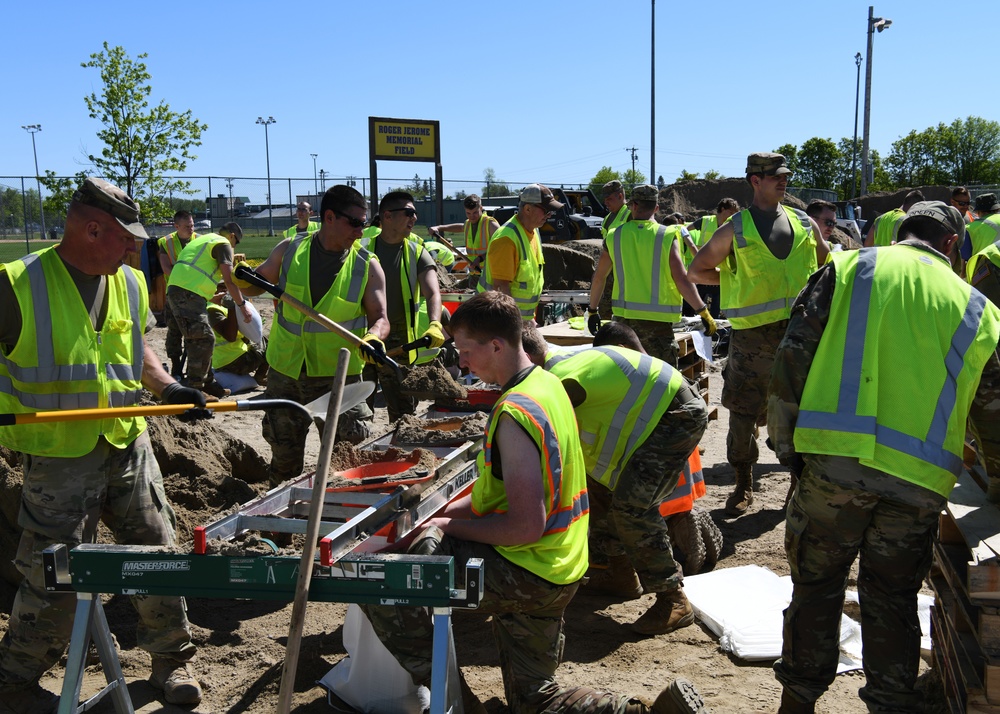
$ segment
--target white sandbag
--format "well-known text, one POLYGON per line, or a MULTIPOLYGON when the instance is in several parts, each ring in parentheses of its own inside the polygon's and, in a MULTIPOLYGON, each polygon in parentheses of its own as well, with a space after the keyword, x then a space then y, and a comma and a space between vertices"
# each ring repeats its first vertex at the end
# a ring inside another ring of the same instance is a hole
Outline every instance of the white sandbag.
POLYGON ((430 706, 430 692, 427 688, 414 685, 409 674, 382 644, 364 613, 356 603, 348 607, 343 627, 343 642, 348 655, 330 670, 318 683, 335 694, 346 703, 365 714, 420 714, 430 706))
POLYGON ((246 305, 249 309, 252 318, 249 323, 244 322, 241 310, 236 308, 237 325, 239 330, 247 339, 256 344, 261 344, 263 337, 263 330, 262 319, 259 313, 250 300, 246 300, 246 305))

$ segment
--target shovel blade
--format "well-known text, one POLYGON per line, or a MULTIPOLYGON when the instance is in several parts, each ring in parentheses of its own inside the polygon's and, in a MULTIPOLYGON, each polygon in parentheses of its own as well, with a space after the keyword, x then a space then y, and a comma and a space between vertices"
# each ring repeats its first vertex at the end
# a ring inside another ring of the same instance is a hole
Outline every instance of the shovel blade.
MULTIPOLYGON (((344 413, 361 403, 375 390, 375 383, 365 381, 345 385, 341 401, 340 415, 344 413)), ((318 426, 322 429, 329 407, 329 403, 333 392, 329 392, 305 405, 304 405, 318 426)))

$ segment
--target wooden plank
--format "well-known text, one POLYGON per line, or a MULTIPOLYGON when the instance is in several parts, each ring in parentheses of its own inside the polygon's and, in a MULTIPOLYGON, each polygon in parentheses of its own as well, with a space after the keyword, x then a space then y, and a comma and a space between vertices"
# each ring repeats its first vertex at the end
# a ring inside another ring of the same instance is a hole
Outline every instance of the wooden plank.
MULTIPOLYGON (((962 472, 950 496, 947 506, 947 512, 969 551, 969 566, 967 576, 967 592, 971 598, 1000 600, 1000 535, 997 530, 1000 525, 1000 509, 988 501, 985 493, 967 472, 962 472)), ((948 537, 954 537, 954 533, 949 531, 948 537)))
POLYGON ((543 326, 538 328, 539 333, 551 344, 564 346, 581 345, 587 345, 592 344, 593 338, 587 329, 579 330, 571 328, 568 322, 564 321, 543 326))

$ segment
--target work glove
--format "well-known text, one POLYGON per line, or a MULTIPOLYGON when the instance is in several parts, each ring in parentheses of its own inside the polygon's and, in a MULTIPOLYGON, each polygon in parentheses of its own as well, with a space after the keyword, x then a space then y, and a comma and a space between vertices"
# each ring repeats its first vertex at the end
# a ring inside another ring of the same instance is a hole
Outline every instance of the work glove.
POLYGON ((442 325, 440 321, 431 321, 428 328, 421 337, 429 337, 430 341, 429 348, 434 349, 441 347, 444 343, 446 339, 443 333, 442 325))
POLYGON ((359 347, 359 353, 363 361, 369 364, 376 365, 383 362, 386 354, 385 344, 373 333, 369 332, 362 339, 364 344, 359 347))
POLYGON ((233 268, 232 280, 235 285, 242 289, 252 288, 254 285, 247 281, 236 277, 235 273, 235 269, 241 267, 241 266, 251 270, 252 268, 247 261, 239 261, 233 268))
POLYGON ((206 398, 204 393, 197 389, 183 386, 176 381, 167 385, 161 393, 160 397, 163 404, 196 404, 195 408, 190 409, 178 416, 184 421, 212 418, 212 412, 206 408, 206 398))
POLYGON ((598 309, 592 309, 588 308, 588 322, 587 320, 588 329, 591 334, 596 336, 601 327, 601 320, 598 309))
POLYGON ((717 334, 717 325, 714 319, 711 315, 707 306, 706 305, 698 314, 702 322, 705 334, 711 336, 717 334))
POLYGON ((1000 504, 1000 478, 993 478, 991 477, 988 484, 987 495, 989 502, 996 504, 1000 504))

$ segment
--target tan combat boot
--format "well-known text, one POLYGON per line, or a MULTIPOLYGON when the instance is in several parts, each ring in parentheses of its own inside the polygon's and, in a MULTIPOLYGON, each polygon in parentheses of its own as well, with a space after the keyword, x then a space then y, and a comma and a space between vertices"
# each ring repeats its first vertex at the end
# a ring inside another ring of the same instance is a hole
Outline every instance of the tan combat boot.
POLYGON ((652 714, 700 714, 707 711, 704 706, 704 701, 694 684, 685 678, 678 678, 661 691, 651 708, 652 714))
POLYGON ((745 514, 753 502, 752 464, 734 465, 736 476, 736 485, 734 491, 726 501, 725 514, 732 516, 741 516, 745 514))
POLYGON ((675 590, 657 593, 656 601, 632 626, 632 630, 642 635, 654 635, 665 634, 690 625, 694 622, 695 617, 692 606, 681 588, 675 590))
POLYGON ((581 591, 587 594, 609 595, 627 600, 633 600, 639 598, 643 593, 643 589, 636 573, 627 555, 611 556, 608 567, 592 566, 588 573, 588 582, 581 587, 581 591))
POLYGON ((152 660, 152 673, 149 680, 152 686, 163 691, 165 701, 170 704, 191 705, 200 703, 202 698, 202 690, 200 684, 194 675, 188 662, 179 661, 168 657, 153 655, 152 660))

